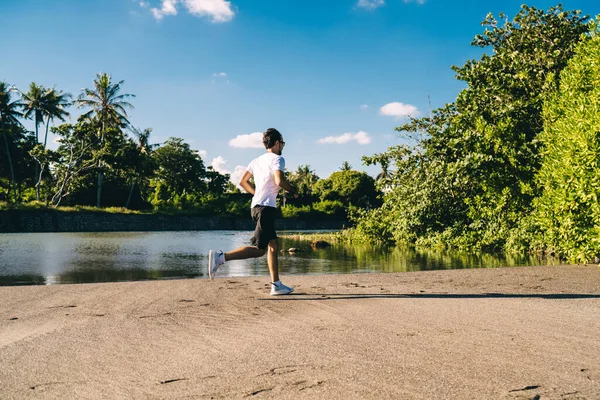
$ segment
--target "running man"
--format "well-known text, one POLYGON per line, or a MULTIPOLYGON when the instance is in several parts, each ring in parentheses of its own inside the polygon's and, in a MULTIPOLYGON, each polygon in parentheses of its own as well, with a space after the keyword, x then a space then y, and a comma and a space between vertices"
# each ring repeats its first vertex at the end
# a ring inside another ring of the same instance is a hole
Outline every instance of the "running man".
POLYGON ((226 261, 262 257, 266 252, 271 279, 271 290, 270 295, 286 295, 293 292, 293 288, 286 286, 280 281, 278 271, 278 256, 279 244, 275 229, 275 221, 277 213, 276 204, 276 197, 281 187, 298 198, 297 192, 286 179, 284 174, 285 164, 285 159, 281 156, 285 143, 280 132, 273 128, 269 128, 263 134, 263 143, 266 149, 266 153, 252 161, 246 169, 241 179, 240 184, 245 191, 253 195, 251 206, 251 214, 256 226, 251 242, 252 246, 244 246, 226 253, 222 252, 209 251, 208 271, 210 279, 214 278, 219 267, 226 261), (249 180, 254 177, 255 187, 249 180))

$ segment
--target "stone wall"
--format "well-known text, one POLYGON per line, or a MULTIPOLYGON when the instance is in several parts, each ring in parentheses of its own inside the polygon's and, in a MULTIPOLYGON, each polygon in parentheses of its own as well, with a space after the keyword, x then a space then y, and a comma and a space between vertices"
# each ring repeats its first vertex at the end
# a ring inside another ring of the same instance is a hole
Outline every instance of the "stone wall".
MULTIPOLYGON (((0 211, 0 233, 23 232, 97 232, 120 231, 175 231, 198 230, 254 230, 254 225, 251 219, 220 217, 179 216, 157 215, 122 214, 93 212, 28 211, 10 210, 8 211, 0 211)), ((343 222, 309 222, 292 219, 282 219, 277 221, 276 228, 280 230, 331 229, 339 229, 343 227, 343 222)))

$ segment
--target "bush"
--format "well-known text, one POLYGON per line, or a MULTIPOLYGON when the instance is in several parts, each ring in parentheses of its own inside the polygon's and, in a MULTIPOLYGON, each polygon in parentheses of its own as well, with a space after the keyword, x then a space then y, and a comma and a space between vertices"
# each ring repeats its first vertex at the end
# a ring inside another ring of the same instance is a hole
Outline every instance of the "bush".
POLYGON ((325 200, 313 204, 313 208, 314 210, 339 219, 347 219, 347 215, 346 208, 342 202, 337 200, 325 200))
POLYGON ((549 252, 555 252, 572 262, 587 262, 600 254, 600 69, 600 37, 596 23, 592 23, 592 34, 578 46, 575 55, 560 75, 560 90, 545 105, 544 112, 545 128, 539 139, 543 145, 541 168, 537 178, 544 192, 534 201, 533 223, 539 225, 539 231, 532 239, 532 247, 549 252))

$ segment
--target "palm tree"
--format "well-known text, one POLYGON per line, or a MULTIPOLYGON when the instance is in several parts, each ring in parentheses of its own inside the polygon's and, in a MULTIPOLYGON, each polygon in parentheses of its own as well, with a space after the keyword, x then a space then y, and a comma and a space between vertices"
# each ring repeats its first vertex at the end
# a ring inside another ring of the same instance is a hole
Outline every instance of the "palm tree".
POLYGON ((29 87, 29 91, 26 93, 21 92, 23 103, 23 118, 28 119, 33 118, 35 123, 36 143, 39 143, 39 138, 38 131, 39 125, 43 123, 44 118, 46 114, 46 103, 47 89, 45 89, 43 85, 37 85, 33 81, 29 87))
MULTIPOLYGON (((130 125, 127 114, 126 108, 134 108, 131 104, 126 101, 127 98, 136 96, 129 94, 119 94, 123 80, 116 83, 112 83, 112 76, 106 73, 98 73, 94 82, 94 89, 83 89, 76 102, 79 107, 87 107, 90 109, 80 117, 83 119, 90 119, 96 123, 98 135, 101 146, 103 145, 107 131, 111 128, 121 129, 130 125)), ((98 161, 98 178, 97 201, 96 207, 100 208, 101 202, 102 183, 104 172, 104 163, 100 158, 98 161)))
MULTIPOLYGON (((44 118, 47 113, 46 108, 47 89, 45 89, 43 85, 36 85, 34 81, 29 85, 29 91, 26 93, 21 92, 23 103, 23 118, 28 119, 33 118, 35 123, 36 145, 39 143, 39 133, 38 135, 39 125, 43 123, 44 118)), ((36 162, 35 167, 35 176, 34 183, 39 181, 38 173, 39 167, 39 163, 36 162)), ((36 200, 39 200, 39 185, 36 184, 36 200)))
POLYGON ((296 174, 298 181, 296 187, 300 194, 304 196, 310 196, 312 193, 312 188, 315 183, 320 179, 315 173, 315 171, 311 170, 310 165, 300 165, 297 169, 296 174))
POLYGON ((149 138, 152 132, 152 128, 145 128, 142 132, 142 130, 138 128, 132 127, 131 130, 134 135, 137 139, 138 148, 142 154, 149 154, 154 148, 158 146, 157 144, 149 144, 149 138))
POLYGON ((65 122, 65 117, 69 116, 69 112, 65 109, 72 104, 71 100, 72 96, 70 93, 65 93, 52 88, 47 91, 45 100, 46 106, 46 129, 44 141, 44 149, 47 145, 47 142, 49 126, 51 121, 58 119, 63 122, 65 122))
POLYGON ((135 166, 134 176, 132 180, 128 197, 125 208, 129 208, 129 206, 134 188, 140 177, 148 168, 150 154, 154 148, 158 146, 157 144, 149 144, 149 138, 153 128, 147 128, 142 131, 140 128, 131 127, 131 131, 137 139, 137 148, 140 156, 140 165, 135 166))
POLYGON ((344 161, 340 169, 342 171, 348 171, 352 170, 352 166, 350 165, 348 161, 344 161))
POLYGON ((389 170, 389 161, 385 160, 381 160, 381 171, 376 177, 376 181, 384 183, 384 184, 388 182, 391 178, 391 173, 389 170))
POLYGON ((16 90, 3 81, 0 81, 0 132, 4 138, 6 152, 11 176, 8 191, 9 195, 12 187, 16 189, 14 171, 9 144, 9 132, 16 126, 22 126, 18 119, 23 114, 19 111, 23 105, 18 101, 11 101, 11 92, 16 90))

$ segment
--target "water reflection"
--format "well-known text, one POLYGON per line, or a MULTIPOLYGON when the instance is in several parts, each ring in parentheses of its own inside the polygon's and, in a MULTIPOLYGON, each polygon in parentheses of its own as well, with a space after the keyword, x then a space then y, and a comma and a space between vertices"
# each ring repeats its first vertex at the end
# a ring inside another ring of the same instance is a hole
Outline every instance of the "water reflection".
POLYGON ((0 276, 0 286, 12 286, 35 285, 46 285, 46 277, 39 275, 10 275, 8 276, 0 276))
MULTIPOLYGON (((0 285, 26 285, 104 282, 205 277, 208 249, 221 249, 226 250, 248 244, 252 232, 228 231, 202 231, 198 232, 133 232, 0 234, 0 285)), ((283 252, 280 257, 281 274, 314 274, 380 272, 395 272, 425 270, 452 269, 551 264, 556 262, 535 257, 508 257, 485 254, 474 254, 433 250, 420 250, 412 248, 390 248, 335 244, 329 248, 313 250, 309 243, 292 239, 282 239, 281 249, 300 248, 301 252, 293 254, 283 252)), ((269 275, 265 257, 258 259, 229 262, 220 269, 220 276, 244 276, 269 275)))

